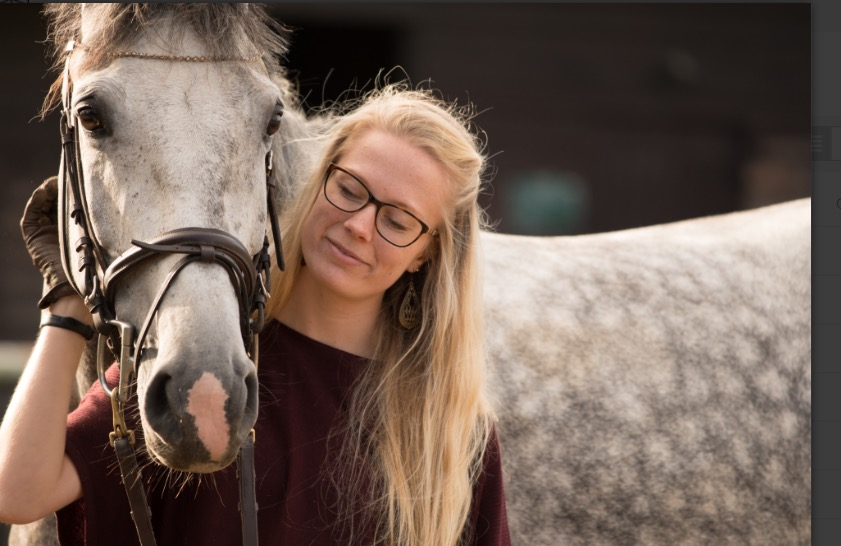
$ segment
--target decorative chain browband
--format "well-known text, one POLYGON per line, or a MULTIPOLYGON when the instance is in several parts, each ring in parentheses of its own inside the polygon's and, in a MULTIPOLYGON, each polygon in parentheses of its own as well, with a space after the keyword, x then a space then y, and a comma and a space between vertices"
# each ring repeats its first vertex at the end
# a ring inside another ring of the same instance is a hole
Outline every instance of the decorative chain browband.
POLYGON ((107 58, 134 58, 169 61, 194 62, 256 62, 262 58, 262 54, 256 53, 250 57, 212 56, 176 56, 127 51, 125 52, 115 52, 107 54, 107 58))
MULTIPOLYGON (((108 53, 104 56, 109 59, 120 58, 135 58, 151 60, 173 61, 180 62, 198 62, 202 63, 219 62, 255 62, 259 60, 263 57, 263 53, 257 52, 249 57, 227 56, 220 55, 194 56, 187 56, 169 55, 129 51, 117 51, 108 53)), ((70 40, 65 49, 65 53, 69 53, 76 49, 84 49, 84 46, 79 42, 75 40, 70 40)))

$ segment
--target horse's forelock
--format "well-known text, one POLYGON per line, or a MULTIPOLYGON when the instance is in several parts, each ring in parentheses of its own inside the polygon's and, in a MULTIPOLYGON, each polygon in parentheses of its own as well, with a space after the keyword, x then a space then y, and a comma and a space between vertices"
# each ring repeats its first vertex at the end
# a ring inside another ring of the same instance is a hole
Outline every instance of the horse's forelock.
POLYGON ((254 51, 242 51, 242 37, 246 38, 256 51, 264 54, 263 58, 270 73, 283 73, 278 60, 286 51, 285 27, 269 15, 263 6, 255 4, 169 4, 119 4, 115 3, 93 4, 56 3, 47 5, 44 11, 48 24, 48 39, 52 46, 53 68, 59 75, 44 104, 44 114, 54 107, 60 91, 60 75, 65 58, 65 46, 71 40, 81 41, 82 11, 86 10, 86 17, 93 17, 95 32, 84 38, 85 68, 94 69, 106 65, 112 53, 128 50, 142 31, 162 16, 171 15, 175 29, 182 32, 189 29, 204 43, 209 55, 233 57, 250 56, 254 51))

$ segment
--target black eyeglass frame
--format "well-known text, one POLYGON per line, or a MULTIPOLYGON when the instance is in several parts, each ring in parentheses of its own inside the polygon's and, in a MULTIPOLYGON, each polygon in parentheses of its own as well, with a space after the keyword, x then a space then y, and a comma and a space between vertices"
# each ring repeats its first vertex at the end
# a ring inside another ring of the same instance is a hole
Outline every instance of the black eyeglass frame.
POLYGON ((371 191, 366 185, 358 176, 344 168, 336 164, 331 162, 328 167, 325 175, 322 189, 325 199, 333 206, 339 210, 349 213, 354 213, 365 208, 369 203, 374 203, 376 207, 375 218, 375 227, 377 232, 385 241, 394 246, 400 248, 405 248, 415 243, 419 238, 427 232, 432 238, 438 235, 437 229, 430 229, 428 225, 411 212, 404 209, 393 204, 381 201, 374 197, 371 191), (377 220, 380 211, 385 205, 397 209, 415 219, 421 225, 421 230, 417 237, 410 242, 404 245, 397 244, 385 237, 380 231, 377 220), (368 195, 367 201, 359 207, 354 210, 348 210, 340 207, 331 201, 327 194, 327 182, 331 174, 337 170, 342 172, 351 177, 355 180, 364 188, 368 195))

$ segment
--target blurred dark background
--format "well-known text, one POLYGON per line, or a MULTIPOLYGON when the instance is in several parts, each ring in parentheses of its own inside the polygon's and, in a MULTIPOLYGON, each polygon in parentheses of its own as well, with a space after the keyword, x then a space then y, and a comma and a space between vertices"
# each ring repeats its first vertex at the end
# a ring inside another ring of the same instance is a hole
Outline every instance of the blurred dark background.
MULTIPOLYGON (((573 234, 615 230, 743 209, 810 195, 810 4, 460 4, 296 4, 272 7, 272 12, 292 28, 292 47, 285 62, 310 107, 338 98, 346 88, 367 89, 379 71, 399 67, 416 84, 427 80, 447 98, 474 104, 481 113, 475 121, 488 135, 493 181, 484 203, 501 232, 539 234, 573 234)), ((2 4, 0 8, 0 154, 3 195, 0 199, 0 281, 0 383, 12 383, 37 329, 40 279, 21 242, 18 221, 27 197, 41 180, 56 172, 59 156, 58 117, 54 114, 42 123, 34 119, 51 80, 44 46, 45 30, 38 5, 2 4)), ((5 408, 7 394, 0 393, 0 408, 5 408)))
POLYGON ((348 87, 365 85, 380 68, 401 65, 415 83, 428 78, 451 99, 472 100, 483 113, 476 121, 489 135, 489 152, 494 155, 493 195, 485 201, 502 232, 563 234, 613 230, 735 210, 810 194, 810 6, 802 4, 588 5, 584 4, 372 6, 298 4, 274 9, 280 18, 297 28, 288 62, 312 105, 333 97, 348 87), (535 226, 535 216, 546 221, 535 226))

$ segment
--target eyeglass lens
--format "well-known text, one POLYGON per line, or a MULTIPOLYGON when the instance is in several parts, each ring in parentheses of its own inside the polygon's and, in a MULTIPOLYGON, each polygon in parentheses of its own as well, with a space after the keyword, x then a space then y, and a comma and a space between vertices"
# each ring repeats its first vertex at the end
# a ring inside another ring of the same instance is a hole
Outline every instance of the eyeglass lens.
MULTIPOLYGON (((407 246, 419 238, 423 229, 420 221, 407 212, 393 205, 377 203, 376 228, 380 235, 390 243, 396 246, 407 246)), ((334 169, 330 173, 325 183, 325 195, 328 201, 336 207, 346 212, 357 212, 374 200, 369 190, 354 177, 340 169, 334 169)))

